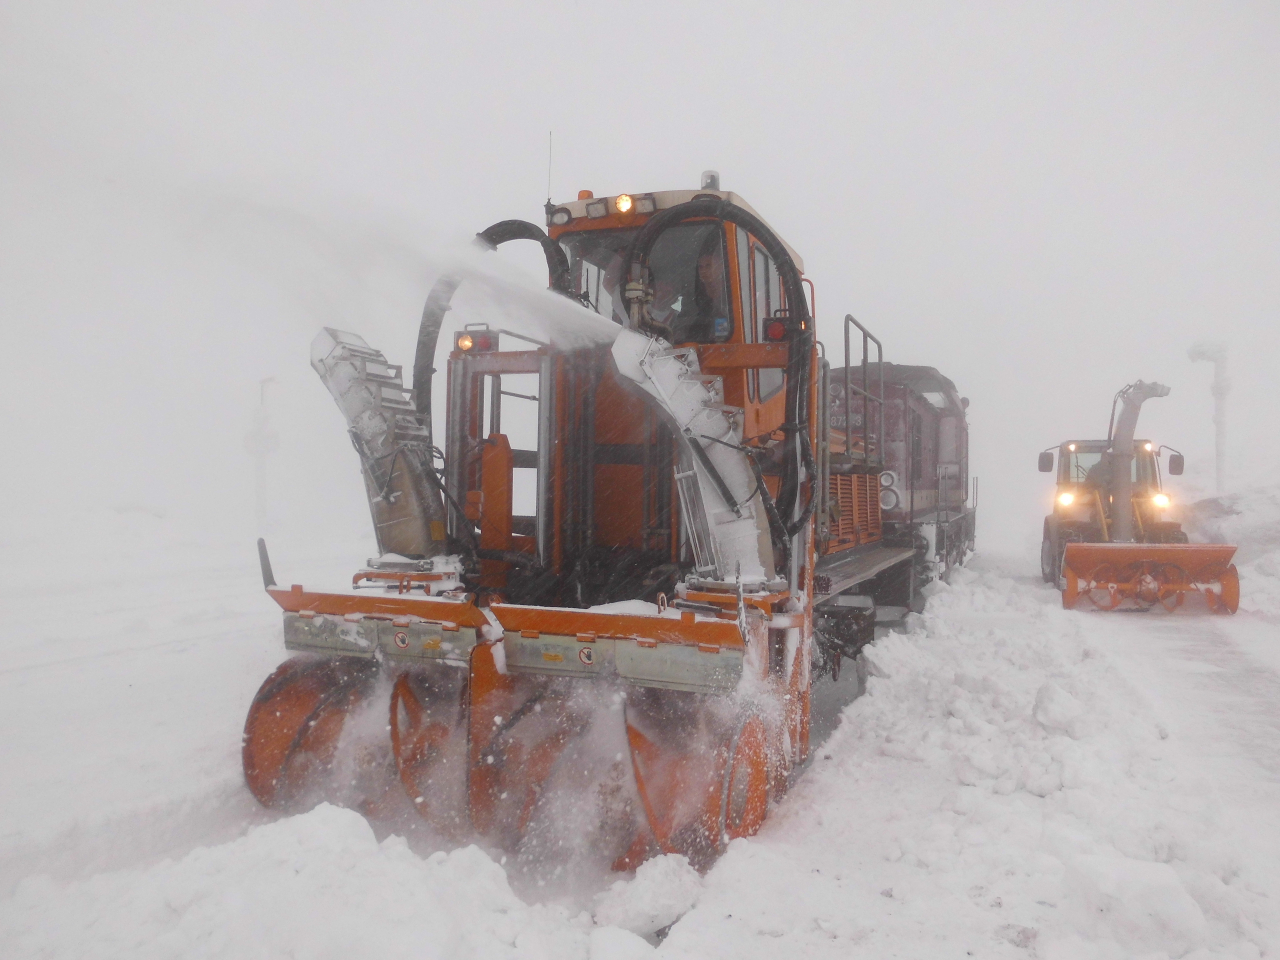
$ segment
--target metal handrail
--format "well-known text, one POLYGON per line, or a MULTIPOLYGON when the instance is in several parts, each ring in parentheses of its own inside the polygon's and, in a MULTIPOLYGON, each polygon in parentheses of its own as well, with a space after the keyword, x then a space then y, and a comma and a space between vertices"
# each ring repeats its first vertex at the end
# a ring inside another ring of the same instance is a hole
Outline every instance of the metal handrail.
POLYGON ((845 445, 846 455, 852 457, 851 393, 857 392, 863 399, 863 449, 864 461, 871 462, 870 429, 870 403, 878 404, 878 430, 876 434, 876 452, 878 461, 883 459, 884 426, 884 390, 883 347, 880 340, 850 314, 845 317, 844 333, 845 361, 844 367, 845 445), (855 387, 851 380, 851 336, 850 325, 856 326, 862 335, 862 388, 855 387), (876 396, 869 391, 869 343, 874 343, 877 349, 878 389, 876 396))

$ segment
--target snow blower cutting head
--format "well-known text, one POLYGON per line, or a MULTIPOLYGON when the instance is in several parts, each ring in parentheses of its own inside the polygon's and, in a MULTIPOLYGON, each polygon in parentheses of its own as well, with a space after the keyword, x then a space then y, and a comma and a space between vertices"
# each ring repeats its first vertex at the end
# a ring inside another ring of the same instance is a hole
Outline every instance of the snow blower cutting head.
MULTIPOLYGON (((1217 544, 1190 544, 1179 523, 1170 515, 1171 497, 1162 489, 1160 458, 1165 449, 1170 449, 1168 473, 1180 476, 1184 459, 1178 451, 1134 437, 1141 408, 1145 400, 1167 396, 1171 389, 1161 384, 1136 381, 1116 393, 1107 440, 1072 440, 1057 447, 1057 486, 1052 514, 1045 518, 1041 560, 1044 581, 1059 583, 1065 608, 1072 608, 1083 598, 1100 609, 1163 607, 1172 610, 1182 605, 1188 594, 1200 594, 1216 612, 1235 613, 1239 599, 1239 579, 1231 560, 1236 547, 1217 544)), ((1040 471, 1054 471, 1053 448, 1040 453, 1040 471)))

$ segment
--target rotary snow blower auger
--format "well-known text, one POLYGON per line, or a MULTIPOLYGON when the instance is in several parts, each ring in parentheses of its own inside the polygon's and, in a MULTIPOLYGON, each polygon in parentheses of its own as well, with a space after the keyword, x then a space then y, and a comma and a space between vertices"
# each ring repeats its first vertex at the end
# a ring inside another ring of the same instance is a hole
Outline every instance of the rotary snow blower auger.
MULTIPOLYGON (((1189 595, 1200 595, 1213 612, 1235 614, 1239 603, 1239 578, 1231 561, 1237 547, 1223 544, 1191 544, 1178 523, 1169 517, 1170 498, 1161 488, 1159 457, 1166 448, 1134 437, 1141 406, 1145 400, 1168 395, 1168 386, 1137 381, 1119 391, 1113 403, 1111 427, 1107 441, 1074 440, 1060 445, 1054 512, 1045 520, 1041 559, 1043 579, 1060 584, 1064 607, 1071 609, 1084 600, 1099 609, 1178 609, 1189 595)), ((1182 454, 1171 450, 1168 473, 1180 476, 1184 465, 1182 454)), ((1040 453, 1039 470, 1050 473, 1054 466, 1053 450, 1040 453)))
POLYGON ((411 392, 397 367, 357 336, 326 328, 312 344, 312 363, 344 413, 362 465, 380 553, 336 593, 277 587, 263 548, 263 582, 284 611, 285 647, 297 653, 262 685, 245 723, 244 762, 247 784, 262 804, 287 808, 323 797, 377 808, 398 780, 413 807, 445 837, 477 838, 531 859, 577 851, 627 869, 660 852, 679 852, 706 866, 732 838, 754 833, 808 751, 811 666, 841 655, 814 627, 815 493, 829 479, 815 464, 822 376, 798 258, 741 199, 709 181, 702 190, 580 200, 547 210, 550 236, 532 223, 503 221, 478 236, 490 248, 513 238, 540 242, 560 309, 582 319, 584 307, 618 325, 597 345, 565 349, 479 324, 464 325, 449 354, 445 451, 432 445, 430 398, 436 342, 458 280, 446 277, 435 286, 424 310, 411 392), (354 760, 341 760, 351 743, 363 743, 354 760))

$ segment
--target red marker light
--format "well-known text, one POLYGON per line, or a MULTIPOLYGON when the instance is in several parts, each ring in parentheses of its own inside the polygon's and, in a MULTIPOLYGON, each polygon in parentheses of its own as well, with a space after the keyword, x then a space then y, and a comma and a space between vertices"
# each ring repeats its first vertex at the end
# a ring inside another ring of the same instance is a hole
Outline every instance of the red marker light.
POLYGON ((781 320, 773 320, 766 325, 765 330, 765 338, 770 341, 777 342, 782 341, 786 336, 786 326, 781 320))

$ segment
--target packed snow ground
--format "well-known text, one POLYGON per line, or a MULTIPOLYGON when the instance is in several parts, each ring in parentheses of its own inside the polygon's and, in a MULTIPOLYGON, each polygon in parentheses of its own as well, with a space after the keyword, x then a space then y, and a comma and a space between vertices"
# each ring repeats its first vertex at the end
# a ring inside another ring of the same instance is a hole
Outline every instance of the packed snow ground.
MULTIPOLYGON (((238 748, 243 712, 258 683, 282 656, 277 612, 262 596, 251 550, 183 539, 163 519, 127 512, 77 520, 81 535, 113 546, 111 567, 88 583, 59 582, 19 530, 5 546, 6 663, 0 674, 0 760, 7 775, 0 790, 0 953, 7 957, 474 957, 685 958, 844 957, 1235 958, 1273 955, 1280 944, 1280 656, 1277 640, 1274 518, 1279 491, 1263 491, 1226 503, 1219 518, 1241 542, 1245 601, 1237 618, 1062 612, 1055 592, 1035 579, 1035 557, 978 556, 948 584, 935 586, 924 614, 867 650, 865 689, 757 837, 736 842, 704 878, 677 857, 661 858, 591 894, 541 903, 474 846, 429 855, 394 835, 381 838, 357 813, 328 806, 278 820, 258 809, 240 783, 238 748)), ((307 571, 306 582, 338 581, 353 561, 330 553, 278 550, 276 572, 307 571)))

